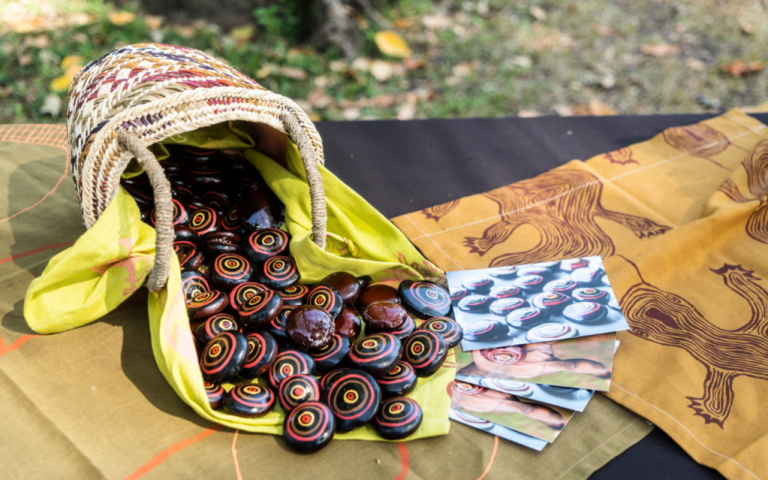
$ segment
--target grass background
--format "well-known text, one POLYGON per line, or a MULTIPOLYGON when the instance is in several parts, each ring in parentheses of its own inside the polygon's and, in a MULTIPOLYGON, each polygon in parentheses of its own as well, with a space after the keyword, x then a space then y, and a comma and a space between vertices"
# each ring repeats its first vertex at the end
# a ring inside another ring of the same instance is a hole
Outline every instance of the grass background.
POLYGON ((225 60, 269 88, 300 102, 314 120, 562 115, 579 114, 637 114, 718 111, 735 106, 755 105, 765 100, 768 77, 762 69, 740 76, 727 75, 722 68, 737 60, 759 63, 768 47, 768 1, 728 0, 653 0, 642 2, 623 0, 537 1, 470 0, 458 1, 399 0, 379 9, 383 22, 360 13, 357 20, 365 38, 358 60, 346 61, 335 48, 320 51, 300 41, 296 28, 298 12, 279 1, 271 8, 254 10, 252 17, 243 19, 245 27, 226 32, 201 20, 191 25, 170 25, 161 18, 143 15, 133 3, 119 10, 99 0, 0 0, 0 122, 63 122, 63 105, 56 112, 54 96, 63 101, 67 92, 53 89, 52 82, 66 73, 60 62, 69 55, 82 55, 84 64, 122 45, 152 41, 195 47, 225 60), (408 60, 387 57, 378 50, 373 40, 375 32, 387 28, 397 31, 407 41, 414 55, 408 60), (113 17, 124 10, 129 17, 113 17))

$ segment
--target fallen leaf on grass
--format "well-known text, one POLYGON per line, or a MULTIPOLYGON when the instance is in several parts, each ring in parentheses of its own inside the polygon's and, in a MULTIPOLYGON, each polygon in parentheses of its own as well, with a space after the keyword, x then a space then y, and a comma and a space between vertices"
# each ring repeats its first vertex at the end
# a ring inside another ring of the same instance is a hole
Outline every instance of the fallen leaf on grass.
POLYGON ((111 12, 108 17, 111 23, 118 26, 123 26, 134 21, 136 17, 135 13, 124 11, 119 12, 111 12))
POLYGON ((164 21, 164 17, 160 16, 146 15, 144 18, 145 23, 150 29, 155 30, 159 29, 164 21))
POLYGON ((403 65, 392 62, 388 62, 376 59, 370 65, 370 72, 378 81, 383 82, 395 75, 402 76, 405 72, 405 68, 403 65))
POLYGON ((83 57, 79 55, 69 55, 63 58, 60 64, 61 68, 65 70, 74 65, 80 66, 83 62, 83 57))
POLYGON ((467 77, 471 75, 473 68, 472 64, 467 62, 463 62, 454 66, 452 69, 453 76, 460 77, 467 77))
POLYGON ((706 64, 702 61, 694 58, 688 58, 686 61, 686 65, 693 70, 698 71, 705 71, 707 68, 706 64))
POLYGON ((333 98, 327 94, 326 90, 322 87, 318 87, 311 91, 307 97, 307 101, 315 108, 325 108, 329 106, 333 103, 333 98))
POLYGON ((424 63, 423 59, 410 57, 412 58, 407 58, 403 60, 403 66, 408 70, 414 70, 423 67, 424 63))
POLYGON ((185 38, 191 38, 195 33, 196 29, 191 26, 181 25, 177 25, 172 29, 181 36, 185 38))
POLYGON ((593 30, 600 35, 607 36, 612 36, 614 32, 612 28, 611 27, 599 24, 595 24, 594 26, 593 24, 593 30))
POLYGON ((280 70, 281 75, 291 79, 298 80, 305 80, 308 75, 306 71, 300 68, 283 66, 280 70))
POLYGON ((765 63, 761 61, 755 61, 747 63, 742 62, 739 58, 730 63, 722 66, 722 70, 726 75, 730 75, 735 77, 739 77, 741 76, 759 72, 765 69, 765 63))
POLYGON ((395 57, 402 58, 406 58, 411 56, 411 51, 407 43, 399 33, 390 30, 377 32, 375 35, 374 39, 377 46, 382 53, 395 57))
POLYGON ((419 99, 417 95, 409 92, 406 96, 406 101, 398 110, 396 118, 399 120, 410 120, 414 118, 416 113, 416 106, 419 99))
POLYGON ((55 118, 59 115, 61 108, 62 102, 59 96, 54 94, 50 94, 46 96, 44 103, 40 109, 40 114, 48 114, 55 118))
POLYGON ((640 47, 642 53, 653 56, 658 57, 662 57, 675 55, 679 54, 681 50, 679 46, 671 44, 663 43, 658 43, 656 44, 645 44, 640 47))
POLYGON ((400 30, 406 30, 414 25, 414 20, 409 17, 399 18, 393 21, 393 28, 400 30))
POLYGON ((611 116, 619 114, 614 108, 601 102, 595 98, 591 98, 587 105, 557 105, 552 108, 561 116, 611 116))
POLYGON ((48 47, 49 43, 49 37, 45 35, 40 35, 33 37, 26 37, 24 41, 24 45, 31 46, 41 49, 48 47))
POLYGON ((32 63, 32 56, 29 54, 24 54, 19 57, 18 62, 21 66, 26 66, 32 63))
POLYGON ((529 12, 533 17, 540 21, 542 21, 546 19, 546 11, 540 7, 535 5, 530 7, 529 12))
POLYGON ((361 112, 359 108, 350 107, 352 108, 347 108, 343 110, 342 115, 345 120, 354 120, 358 119, 361 115, 361 112))
POLYGON ((525 118, 532 118, 541 116, 541 113, 534 109, 530 109, 532 110, 522 110, 518 112, 518 117, 525 118))
POLYGON ((425 15, 422 20, 423 25, 428 29, 433 30, 437 30, 446 29, 450 27, 452 22, 450 18, 445 16, 439 15, 425 15))
POLYGON ((234 28, 230 31, 230 35, 235 41, 236 47, 239 47, 246 43, 253 38, 254 32, 253 26, 249 24, 247 24, 234 28))

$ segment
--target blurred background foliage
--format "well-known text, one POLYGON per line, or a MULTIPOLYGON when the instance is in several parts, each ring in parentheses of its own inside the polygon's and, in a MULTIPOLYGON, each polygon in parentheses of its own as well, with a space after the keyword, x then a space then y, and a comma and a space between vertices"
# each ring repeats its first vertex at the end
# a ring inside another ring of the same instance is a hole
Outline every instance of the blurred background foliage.
POLYGON ((85 64, 118 47, 138 42, 158 42, 195 47, 231 64, 269 88, 295 100, 316 120, 564 115, 596 115, 720 111, 731 107, 755 105, 765 100, 768 84, 763 57, 768 48, 768 2, 756 0, 607 0, 523 1, 483 0, 447 1, 411 0, 176 0, 106 3, 101 0, 0 0, 0 122, 65 122, 65 96, 71 78, 85 64))

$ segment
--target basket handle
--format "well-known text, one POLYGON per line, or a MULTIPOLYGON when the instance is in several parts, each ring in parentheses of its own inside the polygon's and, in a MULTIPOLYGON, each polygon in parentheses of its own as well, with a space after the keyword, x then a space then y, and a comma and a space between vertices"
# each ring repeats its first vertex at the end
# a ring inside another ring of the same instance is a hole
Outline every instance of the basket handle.
POLYGON ((152 293, 165 287, 169 276, 175 236, 173 223, 174 213, 170 183, 165 176, 164 171, 152 152, 145 147, 140 139, 124 130, 118 130, 117 135, 117 141, 120 147, 131 153, 143 168, 147 174, 154 192, 155 206, 156 251, 154 267, 150 274, 147 287, 152 293))

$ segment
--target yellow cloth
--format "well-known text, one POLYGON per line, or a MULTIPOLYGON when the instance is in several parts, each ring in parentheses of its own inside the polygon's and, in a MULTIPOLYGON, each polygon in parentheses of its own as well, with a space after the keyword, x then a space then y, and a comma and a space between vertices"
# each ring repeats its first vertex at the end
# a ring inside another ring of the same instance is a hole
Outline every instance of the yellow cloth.
MULTIPOLYGON (((328 211, 328 244, 324 252, 311 241, 311 221, 309 189, 298 149, 289 140, 286 159, 288 170, 254 150, 246 150, 247 159, 255 165, 286 207, 286 225, 292 236, 290 249, 301 274, 301 283, 313 284, 334 272, 346 271, 358 276, 368 274, 376 281, 397 286, 402 279, 429 279, 445 282, 444 274, 422 256, 394 225, 326 169, 321 167, 328 211)), ((37 332, 46 334, 62 332, 90 323, 112 311, 140 286, 153 265, 155 249, 155 230, 140 221, 140 213, 132 197, 122 189, 95 224, 74 245, 53 258, 41 277, 31 283, 25 302, 24 313, 28 325, 37 332)), ((182 292, 178 258, 174 255, 167 287, 149 295, 149 312, 153 351, 159 368, 176 393, 202 417, 226 426, 251 432, 282 434, 283 410, 278 406, 266 416, 254 419, 238 417, 210 407, 204 387, 182 292)), ((431 378, 419 379, 417 388, 409 395, 422 406, 424 417, 421 427, 408 440, 447 434, 450 427, 448 416, 450 398, 445 394, 447 386, 454 378, 455 369, 446 366, 431 378)), ((232 125, 223 124, 186 135, 186 144, 211 146, 198 139, 209 139, 214 132, 219 148, 248 148, 232 125)), ((371 425, 348 433, 335 435, 342 439, 382 440, 371 425)))
POLYGON ((574 161, 534 178, 392 220, 442 269, 472 269, 602 254, 610 281, 632 329, 617 336, 621 343, 615 359, 610 397, 664 428, 696 461, 717 469, 728 478, 768 478, 768 425, 765 421, 765 407, 768 394, 768 189, 768 127, 737 109, 699 124, 670 128, 650 140, 595 157, 586 162, 574 161))

